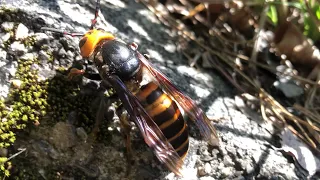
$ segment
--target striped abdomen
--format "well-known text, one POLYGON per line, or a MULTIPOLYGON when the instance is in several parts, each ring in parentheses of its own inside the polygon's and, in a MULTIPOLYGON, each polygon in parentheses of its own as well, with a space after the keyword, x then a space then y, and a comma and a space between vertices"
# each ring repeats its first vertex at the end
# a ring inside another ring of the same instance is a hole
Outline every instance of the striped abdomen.
POLYGON ((150 81, 149 83, 141 87, 140 91, 136 95, 139 100, 155 123, 158 125, 162 132, 176 151, 182 159, 187 153, 189 147, 189 143, 187 125, 184 120, 182 115, 175 101, 174 101, 166 94, 162 90, 158 85, 150 81))

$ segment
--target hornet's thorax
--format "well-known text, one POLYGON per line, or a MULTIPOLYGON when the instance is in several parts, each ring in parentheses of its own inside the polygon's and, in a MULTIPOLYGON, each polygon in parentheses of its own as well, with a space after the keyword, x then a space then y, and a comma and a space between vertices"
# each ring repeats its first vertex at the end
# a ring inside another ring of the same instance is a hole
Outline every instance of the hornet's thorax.
POLYGON ((120 40, 116 40, 113 35, 107 32, 100 30, 95 30, 95 29, 86 33, 80 41, 79 45, 82 56, 93 60, 96 65, 100 68, 105 65, 108 72, 104 72, 110 74, 114 74, 118 76, 123 80, 128 80, 132 78, 140 69, 140 62, 137 56, 136 51, 131 45, 126 44, 120 40))

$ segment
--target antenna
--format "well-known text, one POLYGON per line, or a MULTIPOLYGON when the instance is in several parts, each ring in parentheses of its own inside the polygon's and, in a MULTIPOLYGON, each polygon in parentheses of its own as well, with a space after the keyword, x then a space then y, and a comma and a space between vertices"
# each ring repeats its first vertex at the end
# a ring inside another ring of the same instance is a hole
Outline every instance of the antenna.
MULTIPOLYGON (((69 35, 73 37, 79 36, 83 36, 85 34, 81 33, 75 32, 74 33, 68 32, 54 28, 46 27, 42 27, 41 30, 45 31, 49 31, 59 33, 65 35, 69 35)), ((98 15, 99 17, 100 4, 100 0, 97 0, 96 2, 96 6, 94 16, 94 18, 91 23, 90 30, 94 29, 95 24, 96 26, 98 15)))
POLYGON ((90 28, 91 30, 94 29, 95 24, 97 23, 97 18, 99 14, 100 6, 100 0, 97 0, 96 2, 96 6, 94 15, 94 19, 92 20, 90 28))
POLYGON ((49 31, 59 33, 65 35, 69 35, 73 37, 79 36, 83 36, 85 34, 76 32, 75 33, 67 32, 59 29, 46 27, 42 27, 41 30, 45 31, 49 31))

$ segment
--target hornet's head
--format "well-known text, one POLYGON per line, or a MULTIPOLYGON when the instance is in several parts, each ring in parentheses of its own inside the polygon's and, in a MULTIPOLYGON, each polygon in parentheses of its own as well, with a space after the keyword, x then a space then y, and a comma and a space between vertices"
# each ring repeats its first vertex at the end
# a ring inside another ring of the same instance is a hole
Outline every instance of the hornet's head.
POLYGON ((89 58, 92 54, 97 46, 101 43, 102 40, 114 40, 115 38, 112 34, 99 29, 91 29, 93 30, 89 30, 82 38, 79 43, 80 51, 81 56, 85 58, 89 58))

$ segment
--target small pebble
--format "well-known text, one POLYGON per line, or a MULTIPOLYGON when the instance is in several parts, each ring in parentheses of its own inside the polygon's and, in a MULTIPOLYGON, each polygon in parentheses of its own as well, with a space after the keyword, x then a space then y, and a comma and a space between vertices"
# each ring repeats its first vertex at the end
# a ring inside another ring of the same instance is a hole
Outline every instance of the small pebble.
POLYGON ((204 170, 206 174, 210 174, 212 170, 212 168, 210 164, 211 163, 205 163, 204 170))
POLYGON ((203 176, 205 177, 200 177, 200 180, 215 180, 215 178, 208 176, 203 176))
POLYGON ((58 53, 59 57, 63 58, 66 57, 67 54, 64 48, 63 47, 59 49, 58 53))
POLYGON ((29 30, 24 24, 20 23, 17 28, 15 34, 15 39, 18 40, 23 39, 29 36, 28 35, 29 30))
POLYGON ((5 60, 7 56, 7 52, 3 50, 0 48, 0 60, 5 60))
POLYGON ((0 34, 0 37, 1 41, 0 42, 3 42, 1 43, 8 41, 10 38, 10 33, 6 33, 4 34, 0 34))
POLYGON ((10 46, 10 49, 14 52, 23 52, 23 53, 27 52, 27 50, 24 45, 25 44, 20 43, 22 42, 17 41, 13 42, 10 46))
POLYGON ((17 89, 20 89, 22 82, 23 81, 16 79, 12 79, 14 80, 11 80, 13 87, 17 89))
POLYGON ((246 173, 248 174, 253 173, 254 169, 254 168, 251 163, 249 163, 247 164, 245 170, 246 168, 246 173))
POLYGON ((27 53, 20 57, 21 60, 33 60, 34 58, 34 54, 31 53, 27 53))
POLYGON ((225 177, 228 177, 232 172, 231 173, 231 168, 229 167, 225 167, 227 168, 223 168, 221 171, 221 175, 225 177))
POLYGON ((201 178, 201 176, 205 176, 206 174, 204 167, 200 166, 202 167, 198 167, 198 174, 201 178))
POLYGON ((8 153, 8 149, 4 148, 0 148, 0 157, 7 157, 8 153))
POLYGON ((14 26, 14 22, 5 22, 1 24, 1 28, 5 30, 6 31, 11 31, 12 30, 14 26))

